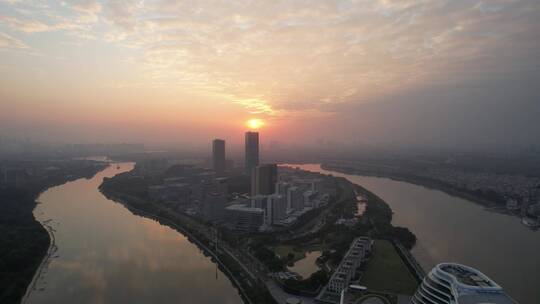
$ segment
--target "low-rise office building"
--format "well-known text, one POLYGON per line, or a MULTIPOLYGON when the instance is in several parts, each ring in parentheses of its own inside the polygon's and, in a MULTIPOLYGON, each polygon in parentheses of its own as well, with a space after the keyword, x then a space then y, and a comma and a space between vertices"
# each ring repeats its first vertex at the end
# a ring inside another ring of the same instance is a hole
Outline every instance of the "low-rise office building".
POLYGON ((225 208, 225 219, 226 223, 231 229, 241 231, 256 231, 263 225, 264 219, 264 211, 262 208, 250 207, 244 204, 233 204, 225 208))

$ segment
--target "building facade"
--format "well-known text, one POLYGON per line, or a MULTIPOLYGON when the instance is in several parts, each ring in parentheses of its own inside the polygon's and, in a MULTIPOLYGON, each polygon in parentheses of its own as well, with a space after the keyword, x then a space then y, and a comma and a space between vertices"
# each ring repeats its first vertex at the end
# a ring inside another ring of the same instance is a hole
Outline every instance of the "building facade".
POLYGON ((259 132, 246 132, 245 135, 245 172, 247 175, 251 175, 254 168, 259 165, 259 132))
POLYGON ((289 187, 287 190, 287 206, 289 211, 302 211, 304 208, 304 198, 302 193, 298 187, 294 186, 293 187, 289 187))
POLYGON ((459 264, 453 263, 441 263, 434 267, 424 279, 411 300, 411 304, 464 304, 479 303, 502 304, 516 304, 504 291, 501 287, 488 277, 474 268, 459 264))
POLYGON ((324 303, 338 303, 342 292, 349 286, 351 282, 358 274, 358 269, 367 259, 367 257, 371 251, 373 242, 369 237, 359 237, 354 239, 349 249, 336 269, 333 273, 327 285, 322 290, 316 298, 317 302, 324 303))
POLYGON ((253 170, 251 177, 251 189, 252 195, 270 195, 276 193, 276 185, 278 177, 277 166, 276 164, 266 164, 262 165, 256 166, 253 170))
POLYGON ((225 140, 219 139, 214 139, 212 143, 212 167, 215 172, 218 176, 222 176, 224 173, 226 169, 226 165, 225 144, 225 140))
POLYGON ((230 226, 233 230, 244 231, 257 231, 263 224, 265 211, 261 208, 249 207, 243 204, 233 204, 225 208, 225 219, 230 226))

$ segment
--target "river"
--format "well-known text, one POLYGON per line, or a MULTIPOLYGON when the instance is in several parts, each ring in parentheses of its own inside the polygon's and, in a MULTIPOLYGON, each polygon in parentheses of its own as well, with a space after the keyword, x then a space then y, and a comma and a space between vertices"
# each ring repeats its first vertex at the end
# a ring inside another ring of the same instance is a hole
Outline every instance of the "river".
POLYGON ((292 165, 306 170, 343 177, 354 183, 362 186, 379 196, 388 203, 394 212, 393 225, 408 227, 417 237, 417 243, 411 252, 427 272, 436 264, 445 261, 462 263, 478 269, 493 279, 505 289, 507 293, 521 304, 540 304, 540 231, 532 231, 522 225, 519 218, 492 212, 473 202, 435 190, 405 182, 397 181, 386 178, 352 175, 321 169, 320 165, 313 164, 309 165, 292 165))
POLYGON ((104 177, 109 177, 133 169, 133 163, 122 163, 111 165, 90 179, 81 179, 48 189, 38 199, 39 204, 34 211, 35 217, 44 225, 52 228, 57 249, 48 260, 27 298, 25 303, 217 303, 242 303, 239 294, 227 277, 217 269, 215 264, 182 234, 153 220, 134 215, 123 206, 104 197, 98 189, 104 177))

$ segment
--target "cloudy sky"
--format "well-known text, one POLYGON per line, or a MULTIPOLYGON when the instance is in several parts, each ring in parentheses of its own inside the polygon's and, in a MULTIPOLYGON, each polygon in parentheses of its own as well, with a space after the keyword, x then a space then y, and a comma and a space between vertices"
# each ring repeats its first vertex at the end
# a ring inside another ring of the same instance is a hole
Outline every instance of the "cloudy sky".
POLYGON ((70 141, 139 141, 158 142, 186 140, 204 142, 215 136, 239 141, 246 120, 254 117, 264 119, 267 138, 288 142, 312 142, 320 138, 380 144, 397 143, 414 145, 529 144, 540 139, 540 0, 371 0, 329 1, 262 1, 86 0, 76 1, 0 0, 0 134, 70 141))

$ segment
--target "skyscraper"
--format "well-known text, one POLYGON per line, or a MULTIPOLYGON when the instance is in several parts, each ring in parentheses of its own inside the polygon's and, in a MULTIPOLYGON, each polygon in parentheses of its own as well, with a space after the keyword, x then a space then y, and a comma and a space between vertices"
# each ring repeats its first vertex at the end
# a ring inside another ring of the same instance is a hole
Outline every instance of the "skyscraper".
POLYGON ((277 181, 277 164, 265 164, 263 165, 256 166, 253 170, 251 177, 251 183, 252 195, 269 195, 275 193, 275 188, 277 181))
POLYGON ((226 165, 225 154, 225 141, 221 139, 214 139, 212 145, 212 167, 215 172, 219 176, 224 174, 226 165))
POLYGON ((253 170, 259 163, 259 132, 245 132, 245 170, 246 174, 251 176, 253 170))

